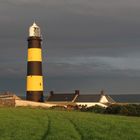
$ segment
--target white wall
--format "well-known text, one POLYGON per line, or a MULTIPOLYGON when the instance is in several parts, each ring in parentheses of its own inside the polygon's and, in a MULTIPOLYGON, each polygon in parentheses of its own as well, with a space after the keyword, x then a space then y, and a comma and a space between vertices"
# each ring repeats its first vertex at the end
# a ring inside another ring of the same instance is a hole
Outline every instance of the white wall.
POLYGON ((50 108, 48 107, 56 106, 56 104, 40 103, 42 102, 35 102, 23 100, 15 100, 15 105, 16 107, 20 106, 20 107, 24 106, 37 107, 50 108))
POLYGON ((108 106, 98 102, 76 102, 77 105, 86 105, 88 107, 98 105, 103 107, 107 107, 108 106))
POLYGON ((108 103, 108 101, 105 95, 102 95, 102 96, 99 102, 102 103, 108 103))

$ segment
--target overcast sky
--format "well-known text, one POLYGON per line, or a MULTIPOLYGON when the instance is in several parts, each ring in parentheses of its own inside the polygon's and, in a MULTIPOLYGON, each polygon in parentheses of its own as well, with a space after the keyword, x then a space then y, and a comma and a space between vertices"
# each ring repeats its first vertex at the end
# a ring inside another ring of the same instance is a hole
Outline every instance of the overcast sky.
POLYGON ((44 80, 45 93, 54 90, 58 92, 62 91, 71 92, 76 89, 80 89, 84 93, 91 93, 100 91, 101 89, 105 89, 109 94, 122 93, 140 93, 140 17, 140 0, 62 0, 1 0, 0 3, 0 60, 0 91, 12 91, 18 94, 25 94, 26 88, 26 65, 28 28, 35 21, 41 28, 43 40, 43 71, 45 79, 44 80))

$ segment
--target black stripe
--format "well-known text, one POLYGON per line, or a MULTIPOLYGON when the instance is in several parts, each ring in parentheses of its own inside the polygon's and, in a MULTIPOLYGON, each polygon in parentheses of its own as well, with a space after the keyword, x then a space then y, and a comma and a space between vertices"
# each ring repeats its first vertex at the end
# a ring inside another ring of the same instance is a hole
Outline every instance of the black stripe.
POLYGON ((42 62, 36 61, 30 61, 29 63, 28 61, 27 68, 27 73, 28 77, 30 75, 42 75, 42 62))
POLYGON ((28 40, 28 48, 41 48, 41 38, 39 37, 29 37, 28 40))
POLYGON ((43 102, 44 98, 43 100, 43 91, 27 91, 26 94, 26 99, 31 101, 42 102, 43 102))

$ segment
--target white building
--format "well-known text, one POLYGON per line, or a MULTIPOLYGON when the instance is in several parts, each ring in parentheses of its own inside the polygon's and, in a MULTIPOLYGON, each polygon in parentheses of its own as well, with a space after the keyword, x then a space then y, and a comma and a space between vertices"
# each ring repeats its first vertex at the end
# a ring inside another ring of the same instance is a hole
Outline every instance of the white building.
POLYGON ((75 103, 77 105, 86 106, 88 107, 98 105, 103 107, 107 107, 110 103, 111 104, 116 102, 109 96, 107 94, 106 96, 102 90, 101 93, 97 94, 80 94, 78 90, 76 90, 75 93, 55 93, 52 91, 51 91, 49 96, 48 97, 46 101, 49 103, 54 103, 60 105, 58 104, 62 104, 75 103))

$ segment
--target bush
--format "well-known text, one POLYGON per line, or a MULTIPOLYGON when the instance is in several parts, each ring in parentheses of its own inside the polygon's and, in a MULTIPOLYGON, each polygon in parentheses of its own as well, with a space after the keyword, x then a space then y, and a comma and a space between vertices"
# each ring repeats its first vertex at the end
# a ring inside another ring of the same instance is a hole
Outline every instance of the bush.
POLYGON ((53 106, 51 107, 50 108, 50 109, 57 110, 65 110, 67 109, 63 106, 53 106))
POLYGON ((86 107, 88 106, 82 106, 80 109, 80 111, 89 112, 102 113, 104 113, 105 109, 105 108, 98 105, 94 105, 96 106, 86 107))
POLYGON ((111 105, 106 108, 102 107, 98 105, 93 106, 89 107, 88 107, 85 105, 67 105, 66 107, 64 106, 54 106, 49 109, 60 110, 76 110, 84 112, 93 112, 97 113, 112 114, 124 115, 131 116, 140 116, 140 103, 139 105, 137 104, 129 104, 123 105, 117 104, 113 104, 111 105))
POLYGON ((67 110, 79 110, 79 109, 78 105, 68 105, 66 106, 67 110))
POLYGON ((110 106, 106 108, 105 113, 110 114, 120 114, 118 113, 122 110, 120 109, 123 108, 121 105, 117 105, 113 104, 115 105, 110 105, 110 106))
POLYGON ((106 108, 105 113, 110 114, 118 114, 130 116, 140 116, 140 105, 134 104, 121 105, 113 104, 115 105, 110 105, 110 106, 106 108))

